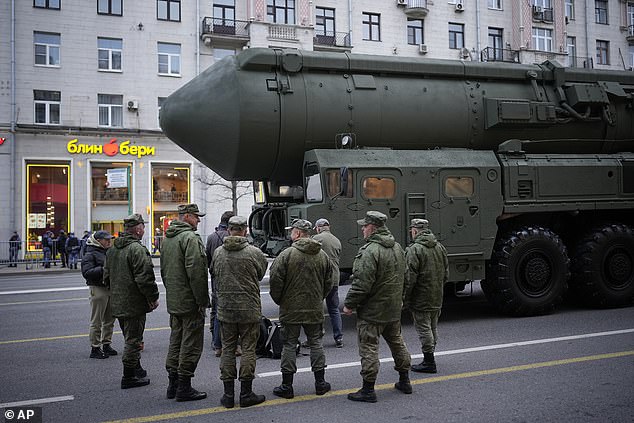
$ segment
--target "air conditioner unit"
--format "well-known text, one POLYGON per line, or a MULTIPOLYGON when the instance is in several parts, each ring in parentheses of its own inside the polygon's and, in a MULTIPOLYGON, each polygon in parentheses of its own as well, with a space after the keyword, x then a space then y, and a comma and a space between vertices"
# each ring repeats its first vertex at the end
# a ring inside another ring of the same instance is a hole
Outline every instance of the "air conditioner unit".
POLYGON ((464 10, 464 6, 462 1, 461 0, 457 0, 455 6, 455 11, 458 12, 462 12, 464 10))
POLYGON ((533 15, 538 15, 542 13, 542 7, 534 5, 532 11, 533 11, 533 15))
POLYGON ((427 54, 427 46, 424 44, 420 44, 419 47, 419 53, 422 54, 427 54))
POLYGON ((130 100, 127 102, 127 106, 128 110, 133 111, 134 111, 138 110, 139 106, 138 100, 130 100))
POLYGON ((403 6, 407 5, 407 0, 396 0, 396 4, 399 6, 403 6))

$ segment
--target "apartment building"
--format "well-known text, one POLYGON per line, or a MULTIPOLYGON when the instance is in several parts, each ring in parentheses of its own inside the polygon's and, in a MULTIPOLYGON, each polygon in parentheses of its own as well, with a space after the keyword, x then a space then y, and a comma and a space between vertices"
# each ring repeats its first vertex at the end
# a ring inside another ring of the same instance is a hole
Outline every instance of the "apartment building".
MULTIPOLYGON (((0 166, 8 172, 0 182, 0 195, 6 202, 0 210, 0 239, 8 239, 13 229, 36 246, 44 231, 122 230, 122 218, 130 212, 141 212, 149 219, 148 234, 161 235, 179 203, 197 201, 209 215, 200 231, 210 233, 223 210, 231 207, 224 189, 204 182, 216 179, 214 174, 162 135, 158 121, 161 103, 167 96, 216 61, 250 47, 272 47, 442 59, 531 63, 555 60, 567 66, 630 70, 634 64, 634 1, 610 0, 239 0, 10 0, 0 3, 0 58, 0 166)), ((248 214, 251 198, 241 199, 240 212, 248 214)))

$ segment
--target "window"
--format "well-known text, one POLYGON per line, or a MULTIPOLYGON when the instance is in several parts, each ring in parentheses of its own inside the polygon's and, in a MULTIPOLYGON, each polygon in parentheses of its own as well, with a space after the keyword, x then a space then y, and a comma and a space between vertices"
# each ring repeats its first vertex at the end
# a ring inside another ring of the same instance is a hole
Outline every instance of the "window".
POLYGON ((368 13, 364 12, 362 24, 363 24, 363 40, 377 41, 381 41, 380 28, 380 14, 368 13))
POLYGON ((98 94, 98 104, 99 126, 104 127, 122 127, 123 125, 122 121, 123 115, 123 95, 98 94))
POLYGON ((39 8, 56 9, 60 10, 60 0, 34 0, 33 5, 34 7, 39 8))
POLYGON ((627 5, 627 9, 626 13, 627 19, 627 24, 629 28, 628 34, 630 35, 634 35, 632 31, 632 25, 634 25, 634 2, 628 2, 627 5))
POLYGON ((320 7, 316 7, 316 16, 315 33, 317 37, 335 37, 335 9, 329 8, 320 7))
POLYGON ((445 179, 444 189, 444 193, 446 197, 455 198, 462 198, 469 197, 473 196, 474 192, 474 182, 473 178, 469 177, 449 177, 445 179))
POLYGON ((424 43, 423 32, 424 25, 422 19, 416 19, 408 18, 407 23, 407 32, 408 44, 415 45, 424 43))
POLYGON ((570 67, 577 67, 577 62, 576 64, 577 59, 576 46, 576 37, 573 37, 569 36, 566 38, 567 42, 568 65, 570 67))
POLYGON ((454 49, 464 48, 464 25, 462 24, 449 23, 449 48, 454 49))
POLYGON ((533 36, 532 34, 533 42, 533 47, 535 50, 546 51, 552 51, 552 30, 548 29, 540 28, 533 28, 533 36))
POLYGON ((362 181, 362 194, 365 199, 394 199, 396 195, 396 184, 394 179, 387 177, 365 177, 362 181))
POLYGON ((181 0, 157 0, 157 19, 162 20, 175 21, 180 22, 181 18, 180 10, 181 6, 181 0))
POLYGON ((277 23, 282 24, 295 24, 295 0, 267 0, 267 18, 269 22, 277 23))
POLYGON ((123 0, 97 0, 97 14, 113 15, 122 16, 123 14, 123 0))
POLYGON ((319 167, 315 164, 305 166, 305 194, 307 202, 321 202, 323 198, 321 183, 321 176, 319 172, 319 167))
POLYGON ((236 54, 235 50, 231 49, 215 48, 213 50, 213 56, 216 61, 220 60, 226 57, 235 55, 236 54))
POLYGON ((91 164, 92 196, 91 200, 97 202, 128 202, 129 198, 129 185, 131 173, 131 169, 129 164, 121 163, 104 163, 94 162, 91 164))
POLYGON ((574 0, 565 0, 565 17, 571 20, 575 19, 574 6, 574 0))
POLYGON ((60 55, 61 35, 56 33, 34 32, 35 65, 60 67, 60 55))
POLYGON ((158 97, 157 102, 157 127, 160 128, 160 117, 161 109, 163 104, 166 99, 166 97, 158 97))
POLYGON ((26 230, 29 242, 29 248, 41 248, 41 237, 48 229, 56 234, 63 229, 68 231, 70 219, 69 201, 70 197, 70 165, 66 163, 54 164, 27 163, 26 178, 26 230))
POLYGON ((181 48, 180 44, 160 43, 159 41, 158 46, 158 73, 162 75, 180 75, 180 52, 181 48))
POLYGON ((596 52, 597 64, 604 65, 610 65, 609 58, 609 41, 597 40, 596 43, 596 52))
POLYGON ((536 6, 540 7, 543 9, 552 9, 552 0, 533 0, 533 5, 536 6))
POLYGON ((327 195, 330 199, 336 196, 352 198, 353 194, 353 171, 347 168, 343 168, 339 169, 331 169, 326 171, 326 183, 327 195), (342 188, 342 181, 344 186, 342 188))
POLYGON ((55 91, 33 90, 34 100, 34 123, 39 124, 60 125, 60 120, 61 94, 59 91, 55 91))
POLYGON ((607 0, 595 0, 595 22, 601 24, 608 24, 608 4, 607 0))
POLYGON ((491 9, 496 9, 501 10, 502 8, 502 0, 488 0, 488 8, 491 9))
POLYGON ((98 37, 98 69, 104 71, 121 71, 122 69, 121 63, 122 57, 122 39, 116 39, 98 37))
POLYGON ((488 45, 493 51, 488 53, 489 55, 489 59, 491 59, 499 61, 503 60, 503 47, 503 29, 499 28, 488 27, 488 45))
POLYGON ((235 35, 236 30, 235 28, 236 24, 235 19, 235 9, 234 0, 216 0, 213 4, 213 32, 221 34, 235 35))

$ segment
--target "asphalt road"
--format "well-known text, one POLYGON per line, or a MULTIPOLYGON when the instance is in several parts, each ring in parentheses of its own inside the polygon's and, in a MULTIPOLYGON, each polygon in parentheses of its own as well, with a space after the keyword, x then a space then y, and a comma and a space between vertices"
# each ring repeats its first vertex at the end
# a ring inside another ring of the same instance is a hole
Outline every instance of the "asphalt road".
MULTIPOLYGON (((254 391, 267 395, 267 401, 260 406, 244 409, 225 410, 218 402, 222 392, 217 360, 209 347, 210 337, 206 331, 205 350, 192 385, 210 395, 206 400, 182 404, 164 398, 167 381, 164 363, 169 337, 168 319, 163 296, 161 306, 148 316, 142 361, 151 379, 150 386, 127 390, 119 388, 122 369, 120 355, 104 360, 89 359, 90 345, 87 337, 89 316, 88 292, 78 272, 43 275, 0 276, 0 409, 17 406, 42 408, 43 422, 164 421, 195 422, 211 421, 290 422, 386 422, 409 421, 444 422, 634 422, 634 308, 595 310, 565 305, 552 315, 527 318, 509 318, 496 315, 475 283, 472 296, 446 299, 439 327, 440 340, 436 353, 439 372, 435 375, 411 374, 415 393, 405 396, 392 387, 398 376, 392 367, 389 349, 382 343, 380 354, 383 360, 377 386, 379 402, 375 404, 353 403, 346 399, 347 392, 357 391, 361 383, 355 332, 355 317, 344 317, 344 349, 335 349, 328 322, 324 341, 328 366, 326 377, 334 391, 320 397, 315 396, 308 355, 298 357, 299 372, 295 378, 295 399, 286 400, 275 397, 271 390, 280 383, 279 360, 258 359, 254 391)), ((420 345, 411 322, 405 318, 402 332, 416 363, 420 361, 420 345)), ((277 317, 277 309, 270 299, 267 286, 262 285, 263 313, 272 318, 277 317)), ((112 346, 122 351, 122 335, 116 331, 112 346)), ((340 297, 344 299, 348 286, 340 287, 340 297)))

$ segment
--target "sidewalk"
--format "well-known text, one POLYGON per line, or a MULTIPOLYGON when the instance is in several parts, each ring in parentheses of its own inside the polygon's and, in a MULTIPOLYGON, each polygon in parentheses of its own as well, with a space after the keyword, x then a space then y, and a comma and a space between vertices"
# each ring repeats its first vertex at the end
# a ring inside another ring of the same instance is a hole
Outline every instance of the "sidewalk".
MULTIPOLYGON (((81 274, 80 263, 78 263, 78 269, 69 269, 65 267, 61 267, 61 265, 58 261, 56 266, 51 264, 50 268, 44 268, 42 263, 36 262, 38 263, 19 263, 17 267, 9 267, 5 264, 0 264, 0 277, 4 277, 20 275, 36 275, 53 274, 76 273, 81 274)), ((155 268, 160 268, 160 259, 157 257, 153 257, 152 260, 155 268)))

